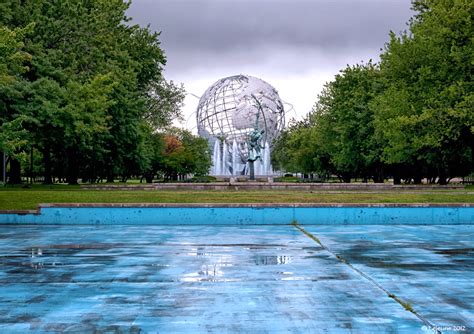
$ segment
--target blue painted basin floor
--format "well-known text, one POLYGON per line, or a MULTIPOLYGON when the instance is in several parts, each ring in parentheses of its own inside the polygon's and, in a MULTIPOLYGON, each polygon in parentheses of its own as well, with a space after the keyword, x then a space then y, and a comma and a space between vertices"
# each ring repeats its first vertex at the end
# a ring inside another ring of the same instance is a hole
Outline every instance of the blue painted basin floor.
POLYGON ((60 332, 87 333, 223 333, 228 332, 269 333, 427 333, 427 323, 443 327, 443 333, 456 332, 454 326, 468 333, 474 331, 474 225, 372 226, 304 226, 305 230, 321 240, 323 247, 294 226, 113 226, 107 225, 5 226, 0 226, 0 333, 56 333, 60 332), (407 310, 392 297, 411 305, 417 315, 407 310))

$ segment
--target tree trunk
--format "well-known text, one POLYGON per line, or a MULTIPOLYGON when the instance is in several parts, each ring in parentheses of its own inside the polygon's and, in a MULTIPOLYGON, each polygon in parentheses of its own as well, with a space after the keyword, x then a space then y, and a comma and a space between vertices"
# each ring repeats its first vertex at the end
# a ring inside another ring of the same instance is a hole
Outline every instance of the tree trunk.
POLYGON ((384 183, 384 179, 383 175, 375 175, 373 178, 374 183, 384 183))
POLYGON ((109 166, 108 169, 107 173, 107 177, 106 182, 109 183, 113 183, 114 181, 114 179, 113 166, 109 166))
POLYGON ((43 155, 44 173, 44 179, 43 183, 46 184, 52 184, 52 178, 51 167, 52 169, 51 162, 51 153, 49 148, 45 148, 43 151, 43 155))
POLYGON ((33 163, 34 153, 34 149, 35 148, 31 147, 30 154, 30 164, 29 169, 30 183, 33 184, 33 163))
POLYGON ((14 184, 20 184, 21 182, 21 165, 19 161, 14 159, 11 159, 10 162, 10 176, 9 183, 14 184))
POLYGON ((393 184, 396 185, 400 185, 401 183, 401 177, 397 176, 394 176, 393 179, 393 184))
POLYGON ((343 182, 346 183, 350 183, 351 181, 351 177, 348 175, 343 175, 342 178, 343 182))
POLYGON ((439 176, 438 180, 438 184, 441 185, 446 185, 448 184, 447 179, 447 177, 445 176, 439 176))
POLYGON ((4 179, 4 172, 7 172, 5 171, 4 170, 4 165, 6 168, 6 161, 4 161, 4 159, 6 160, 6 157, 3 152, 0 151, 0 179, 1 177, 0 181, 5 183, 6 179, 4 179))
POLYGON ((74 149, 68 149, 67 151, 68 163, 68 174, 66 179, 68 184, 71 185, 76 185, 78 184, 77 179, 78 181, 78 169, 77 165, 78 165, 76 153, 74 149))
MULTIPOLYGON (((443 163, 443 165, 438 168, 438 184, 441 185, 447 185, 448 182, 447 178, 448 172, 448 168, 445 168, 443 163)), ((436 177, 433 178, 436 179, 436 177)))

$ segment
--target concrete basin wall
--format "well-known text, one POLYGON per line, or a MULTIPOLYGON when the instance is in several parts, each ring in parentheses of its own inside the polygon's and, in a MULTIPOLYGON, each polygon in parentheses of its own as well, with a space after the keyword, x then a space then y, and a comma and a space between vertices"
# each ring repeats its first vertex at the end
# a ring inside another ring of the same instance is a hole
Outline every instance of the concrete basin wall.
POLYGON ((410 225, 443 224, 447 225, 466 224, 474 224, 474 204, 453 204, 447 205, 429 204, 412 204, 408 205, 398 204, 364 204, 356 205, 326 204, 322 205, 308 204, 186 204, 42 204, 38 211, 0 211, 0 224, 20 224, 47 225, 51 224, 66 225, 84 224, 117 225, 122 224, 133 225, 287 225, 295 221, 303 225, 331 224, 340 225, 392 225, 399 224, 410 225))

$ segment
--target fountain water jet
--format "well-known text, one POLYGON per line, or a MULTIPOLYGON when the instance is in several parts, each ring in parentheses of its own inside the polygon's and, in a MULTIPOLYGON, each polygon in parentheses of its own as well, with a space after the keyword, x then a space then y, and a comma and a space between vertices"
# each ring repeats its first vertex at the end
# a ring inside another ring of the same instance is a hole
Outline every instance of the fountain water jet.
POLYGON ((238 165, 237 161, 238 155, 238 149, 237 142, 238 141, 234 140, 232 146, 232 175, 238 175, 238 165))
POLYGON ((220 145, 220 141, 217 139, 216 138, 214 145, 213 154, 212 165, 213 163, 212 171, 212 175, 221 175, 221 162, 220 145))
POLYGON ((267 142, 265 142, 265 144, 263 152, 263 175, 269 175, 273 174, 272 168, 271 165, 270 148, 267 142))
POLYGON ((221 169, 222 169, 221 172, 222 175, 229 175, 228 160, 227 144, 225 140, 223 142, 222 160, 221 169))
MULTIPOLYGON (((239 153, 239 149, 237 141, 233 139, 232 146, 228 145, 225 140, 221 142, 218 138, 214 143, 212 162, 211 175, 220 176, 227 176, 232 175, 236 176, 241 175, 243 166, 239 153)), ((273 173, 271 162, 271 158, 270 147, 266 141, 261 152, 261 158, 256 160, 254 166, 256 175, 263 176, 272 175, 273 173)), ((246 170, 246 174, 248 174, 248 162, 245 169, 246 170)), ((245 150, 247 147, 245 143, 245 150)))

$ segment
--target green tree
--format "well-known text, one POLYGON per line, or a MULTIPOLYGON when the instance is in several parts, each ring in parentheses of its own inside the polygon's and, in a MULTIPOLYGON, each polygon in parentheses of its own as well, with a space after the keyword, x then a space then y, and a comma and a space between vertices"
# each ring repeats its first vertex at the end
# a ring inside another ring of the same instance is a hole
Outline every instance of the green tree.
POLYGON ((146 106, 144 118, 153 128, 162 128, 170 126, 173 120, 182 120, 182 115, 181 111, 184 105, 184 101, 186 94, 186 92, 182 84, 178 85, 172 81, 168 81, 164 78, 159 79, 151 82, 148 88, 146 99, 146 106))
POLYGON ((474 10, 474 2, 466 0, 421 0, 412 2, 417 14, 410 22, 410 31, 397 36, 392 33, 381 57, 380 65, 367 64, 347 67, 331 82, 326 85, 316 104, 312 113, 295 127, 290 127, 276 142, 275 160, 288 170, 327 172, 338 175, 347 182, 353 177, 373 178, 377 182, 382 182, 386 174, 393 174, 395 184, 403 179, 419 183, 425 176, 444 185, 450 177, 467 175, 473 171, 474 153, 474 117, 473 74, 474 56, 472 19, 474 10))
POLYGON ((145 179, 147 183, 152 183, 154 178, 158 175, 159 172, 163 170, 164 162, 164 157, 166 145, 165 139, 162 133, 154 132, 150 127, 148 133, 146 144, 146 149, 147 163, 140 174, 142 175, 142 180, 145 179))
POLYGON ((392 33, 384 52, 381 56, 381 71, 388 85, 386 91, 374 100, 373 106, 376 116, 376 127, 379 134, 387 143, 384 148, 383 159, 388 163, 405 167, 405 174, 412 174, 416 182, 420 182, 422 177, 427 177, 433 180, 437 178, 439 183, 445 184, 449 177, 466 175, 473 171, 474 133, 474 107, 473 76, 474 52, 473 39, 474 33, 472 25, 474 9, 474 2, 467 0, 425 0, 412 2, 417 13, 410 23, 410 31, 398 36, 392 33))
POLYGON ((327 85, 314 108, 313 122, 316 126, 316 131, 321 132, 319 145, 323 145, 323 152, 328 155, 336 173, 347 181, 352 177, 372 178, 376 182, 384 182, 385 167, 381 161, 381 143, 375 134, 374 125, 374 114, 369 106, 372 100, 379 94, 382 89, 380 78, 380 72, 377 66, 369 62, 368 64, 362 65, 349 66, 336 76, 335 80, 327 85))
POLYGON ((163 134, 164 146, 163 160, 161 164, 161 169, 164 174, 166 179, 173 180, 180 178, 184 178, 189 174, 200 176, 207 174, 211 166, 211 157, 208 143, 206 139, 192 135, 189 131, 175 128, 172 128, 163 134))
MULTIPOLYGON (((0 101, 6 102, 8 96, 18 96, 17 88, 22 74, 28 71, 27 63, 31 58, 29 54, 23 51, 25 34, 31 31, 32 27, 31 25, 24 28, 18 28, 11 30, 6 27, 0 26, 0 101)), ((20 179, 19 170, 19 161, 25 160, 25 152, 28 148, 28 133, 23 129, 23 123, 28 119, 21 115, 16 115, 9 113, 5 103, 0 103, 0 154, 2 161, 0 168, 1 175, 3 172, 3 154, 7 155, 11 161, 12 171, 16 169, 14 180, 17 181, 20 179)))
POLYGON ((312 127, 307 119, 299 122, 294 122, 275 139, 272 152, 272 164, 275 169, 290 172, 299 172, 307 174, 320 172, 316 165, 316 158, 319 152, 320 147, 316 144, 312 127))
POLYGON ((111 182, 117 174, 125 178, 146 168, 149 162, 146 146, 150 125, 166 126, 178 115, 184 93, 182 88, 165 81, 161 74, 165 59, 157 34, 136 25, 130 25, 125 13, 131 3, 120 0, 68 0, 41 2, 31 0, 21 1, 8 0, 1 4, 5 14, 0 21, 13 29, 34 22, 36 28, 25 40, 25 50, 32 55, 31 70, 24 74, 21 84, 15 92, 2 97, 9 118, 27 117, 28 121, 22 123, 23 129, 29 133, 31 140, 30 144, 39 150, 43 158, 45 182, 52 183, 52 173, 63 173, 64 169, 69 183, 76 183, 79 176, 89 180, 104 176, 111 182))
POLYGON ((180 137, 183 143, 184 147, 184 162, 182 166, 182 175, 191 174, 199 176, 207 175, 212 163, 211 162, 211 154, 209 149, 209 145, 208 141, 204 138, 198 136, 192 135, 188 130, 182 130, 180 133, 180 137))
POLYGON ((275 138, 272 144, 271 161, 274 170, 281 171, 286 171, 290 172, 294 170, 292 163, 292 159, 289 158, 290 152, 288 145, 288 141, 291 134, 290 129, 284 129, 280 134, 280 135, 275 138))
POLYGON ((371 63, 363 65, 349 66, 336 76, 334 81, 327 83, 312 111, 305 120, 290 128, 289 134, 285 134, 280 140, 284 140, 286 158, 289 162, 286 167, 291 167, 290 170, 308 173, 315 172, 322 176, 333 174, 338 175, 343 181, 348 182, 354 177, 373 178, 375 182, 383 182, 386 167, 381 160, 381 142, 375 132, 374 123, 374 114, 370 106, 371 101, 381 92, 382 88, 379 68, 371 63))

